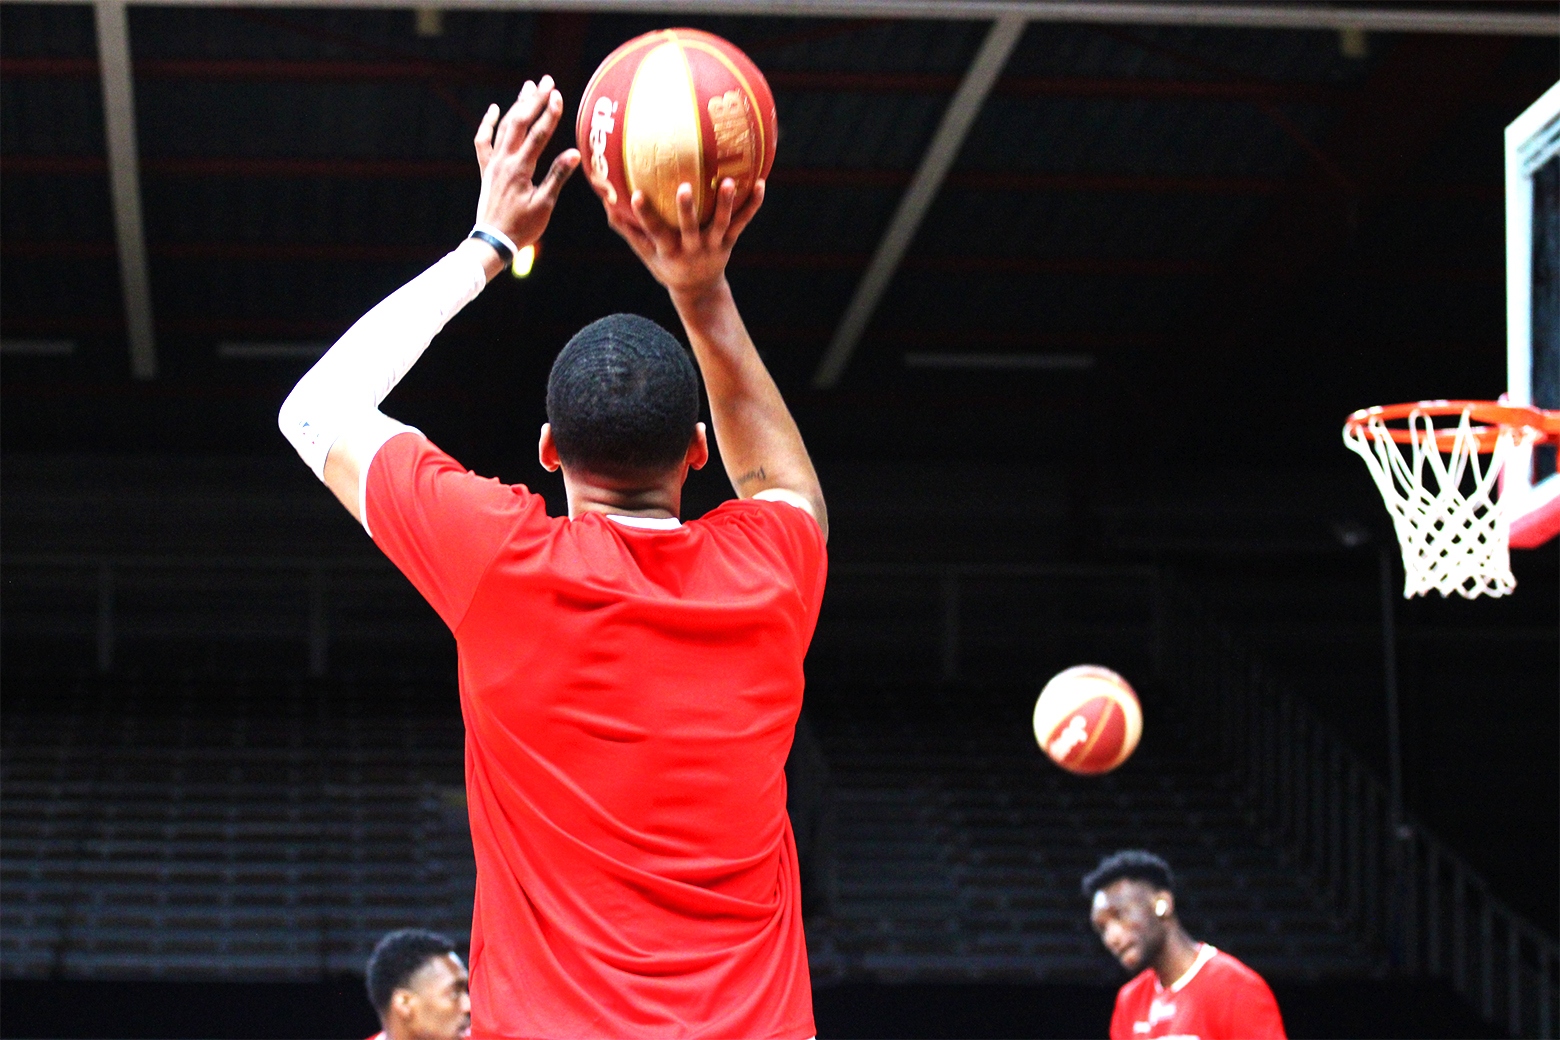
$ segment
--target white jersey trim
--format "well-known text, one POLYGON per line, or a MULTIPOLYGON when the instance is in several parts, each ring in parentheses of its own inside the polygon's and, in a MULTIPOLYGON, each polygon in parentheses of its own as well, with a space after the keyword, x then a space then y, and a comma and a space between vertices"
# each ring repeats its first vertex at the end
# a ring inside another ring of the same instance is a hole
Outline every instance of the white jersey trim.
POLYGON ((1193 963, 1184 974, 1169 987, 1169 992, 1175 993, 1183 989, 1219 951, 1210 943, 1201 943, 1199 951, 1193 963))
POLYGON ((608 519, 623 526, 634 528, 658 530, 673 530, 682 527, 680 519, 673 517, 660 518, 650 517, 639 517, 610 514, 605 514, 608 519))

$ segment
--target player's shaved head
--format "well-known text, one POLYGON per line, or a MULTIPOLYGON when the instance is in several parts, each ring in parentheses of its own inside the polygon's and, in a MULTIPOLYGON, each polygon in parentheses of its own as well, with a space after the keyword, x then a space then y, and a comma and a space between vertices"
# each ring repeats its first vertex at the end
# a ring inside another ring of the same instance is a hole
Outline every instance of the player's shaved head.
POLYGON ((559 458, 567 467, 610 476, 629 476, 668 470, 683 460, 694 435, 700 404, 698 378, 688 353, 670 333, 651 320, 632 314, 613 314, 585 326, 565 346, 552 366, 547 392, 547 412, 559 458))

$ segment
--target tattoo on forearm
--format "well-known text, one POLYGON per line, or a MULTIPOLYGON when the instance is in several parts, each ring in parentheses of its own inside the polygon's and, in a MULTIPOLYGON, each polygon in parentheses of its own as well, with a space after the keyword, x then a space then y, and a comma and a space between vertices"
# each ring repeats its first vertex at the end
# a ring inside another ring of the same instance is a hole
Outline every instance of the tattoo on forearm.
POLYGON ((737 477, 734 483, 739 489, 753 482, 765 480, 767 477, 764 467, 760 466, 737 477))

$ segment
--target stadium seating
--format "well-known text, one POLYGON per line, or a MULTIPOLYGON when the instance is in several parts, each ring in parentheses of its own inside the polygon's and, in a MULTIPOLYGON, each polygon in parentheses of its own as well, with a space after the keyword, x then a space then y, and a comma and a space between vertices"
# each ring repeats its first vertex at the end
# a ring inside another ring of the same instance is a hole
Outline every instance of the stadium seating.
POLYGON ((78 678, 65 684, 50 675, 9 675, 4 735, 3 851, 0 855, 0 952, 7 976, 313 978, 325 972, 360 971, 372 943, 388 929, 416 924, 463 935, 468 930, 474 877, 461 782, 461 730, 448 683, 332 683, 218 681, 188 674, 163 680, 78 678), (444 712, 415 708, 412 700, 442 695, 444 712))
MULTIPOLYGON (((0 511, 8 534, 5 674, 0 731, 0 969, 6 976, 304 979, 361 968, 370 944, 388 927, 423 923, 462 937, 469 923, 473 873, 463 813, 461 737, 448 632, 302 469, 285 459, 172 467, 158 460, 12 459, 0 511)), ((1193 644, 1218 657, 1205 627, 1170 624, 1164 566, 1045 561, 1060 538, 1054 484, 1037 473, 842 473, 829 595, 809 659, 808 718, 820 749, 827 804, 806 871, 812 957, 818 979, 1105 982, 1120 975, 1089 930, 1077 880, 1104 852, 1148 845, 1172 860, 1183 879, 1182 911, 1192 930, 1278 978, 1378 974, 1385 954, 1357 919, 1345 928, 1284 835, 1193 721, 1216 714, 1180 698, 1169 665, 1193 644), (1116 775, 1073 779, 1043 760, 1028 733, 1038 683, 1063 666, 1089 660, 1110 663, 1138 684, 1147 717, 1143 747, 1116 775), (940 556, 967 524, 969 501, 1007 508, 966 563, 940 556), (906 508, 898 488, 925 485, 959 489, 906 508), (995 491, 1029 488, 1015 503, 995 491)), ((1308 652, 1258 632, 1252 641, 1290 666, 1300 656, 1319 669, 1337 654, 1308 652)), ((1198 594, 1248 622, 1266 601, 1234 598, 1216 587, 1198 594)), ((1300 694, 1352 693, 1323 668, 1300 694)), ((1245 562, 1231 570, 1231 589, 1257 588, 1245 562)), ((1264 605, 1275 626, 1290 610, 1288 597, 1264 605)), ((1217 510, 1182 519, 1195 530, 1217 510)), ((1350 599, 1366 619, 1374 599, 1350 599)), ((1290 504, 1329 498, 1296 491, 1290 504)))
MULTIPOLYGON (((344 676, 326 681, 155 669, 107 677, 12 669, 7 675, 0 858, 0 955, 8 977, 305 979, 359 969, 379 934, 411 923, 465 936, 474 880, 461 783, 461 730, 448 675, 344 676)), ((1077 880, 1103 854, 1125 845, 1154 847, 1176 863, 1184 882, 1183 912, 1194 931, 1279 976, 1370 972, 1375 962, 1284 864, 1284 855, 1218 772, 1152 742, 1118 775, 1088 780, 1069 777, 1042 760, 1025 733, 1026 690, 1012 685, 846 682, 816 684, 808 708, 830 771, 831 861, 809 875, 830 888, 808 926, 817 979, 1102 980, 1116 971, 1089 930, 1077 880)))
POLYGON ((1179 908, 1192 933, 1231 950, 1268 974, 1293 978, 1372 973, 1377 963, 1320 897, 1308 891, 1228 776, 1175 749, 1174 739, 1149 744, 1117 774, 1101 778, 1074 778, 1054 767, 1037 752, 1025 728, 1033 694, 1014 686, 852 686, 815 690, 809 708, 833 769, 837 899, 832 915, 809 925, 815 976, 962 981, 1104 981, 1119 972, 1089 928, 1079 880, 1102 856, 1122 847, 1147 847, 1162 853, 1176 866, 1183 890, 1179 908))

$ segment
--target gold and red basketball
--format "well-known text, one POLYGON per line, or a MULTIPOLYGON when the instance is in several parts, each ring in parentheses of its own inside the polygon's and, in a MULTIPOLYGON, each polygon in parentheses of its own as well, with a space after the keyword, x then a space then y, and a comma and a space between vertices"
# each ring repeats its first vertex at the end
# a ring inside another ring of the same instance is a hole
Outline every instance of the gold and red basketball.
POLYGON ((1097 776, 1117 768, 1134 752, 1142 732, 1141 706, 1131 686, 1120 675, 1109 669, 1092 665, 1078 665, 1058 673, 1043 687, 1036 704, 1032 723, 1039 747, 1057 764, 1072 773, 1097 776))
POLYGON ((629 201, 634 190, 643 190, 650 206, 673 226, 677 223, 675 196, 680 183, 691 183, 701 225, 712 216, 718 184, 727 176, 735 180, 737 206, 747 198, 757 180, 767 176, 775 157, 777 122, 773 96, 763 75, 743 51, 721 37, 693 29, 668 29, 644 34, 620 46, 601 63, 583 92, 575 130, 584 173, 611 208, 632 220, 629 201))

